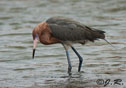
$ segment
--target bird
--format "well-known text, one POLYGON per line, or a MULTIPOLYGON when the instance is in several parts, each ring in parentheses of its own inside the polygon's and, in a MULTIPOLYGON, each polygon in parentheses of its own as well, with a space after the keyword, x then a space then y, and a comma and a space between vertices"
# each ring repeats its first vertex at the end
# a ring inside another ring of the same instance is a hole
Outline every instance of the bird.
POLYGON ((71 48, 75 53, 79 59, 79 61, 78 72, 82 71, 81 70, 83 59, 81 56, 73 46, 73 44, 79 43, 80 44, 84 45, 86 43, 90 41, 93 42, 96 40, 102 39, 108 42, 109 43, 105 38, 105 31, 96 29, 94 28, 89 27, 78 21, 75 21, 74 19, 66 17, 60 16, 54 16, 52 17, 51 17, 44 22, 39 23, 33 30, 32 32, 33 40, 33 51, 32 58, 34 58, 35 52, 37 45, 37 41, 39 41, 43 44, 45 45, 58 44, 62 44, 65 50, 67 58, 68 66, 68 73, 71 74, 72 67, 69 54, 69 48, 71 48))

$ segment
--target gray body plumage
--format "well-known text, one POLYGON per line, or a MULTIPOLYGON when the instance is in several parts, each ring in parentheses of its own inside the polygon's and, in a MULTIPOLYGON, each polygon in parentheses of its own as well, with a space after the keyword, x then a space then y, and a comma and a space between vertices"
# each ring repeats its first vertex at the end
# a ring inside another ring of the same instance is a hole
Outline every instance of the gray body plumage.
POLYGON ((77 42, 83 44, 87 41, 91 41, 93 42, 95 40, 100 39, 104 39, 105 37, 104 33, 106 32, 92 28, 89 27, 84 25, 84 24, 81 23, 73 20, 69 18, 63 17, 51 17, 53 18, 49 18, 46 22, 47 22, 49 26, 51 31, 52 31, 52 35, 58 39, 64 41, 68 41, 77 42))

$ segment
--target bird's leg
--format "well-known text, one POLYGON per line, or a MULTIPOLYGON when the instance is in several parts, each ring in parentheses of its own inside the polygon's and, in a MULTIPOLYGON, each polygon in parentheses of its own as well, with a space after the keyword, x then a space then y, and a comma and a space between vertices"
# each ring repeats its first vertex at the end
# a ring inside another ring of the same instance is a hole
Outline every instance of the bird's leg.
POLYGON ((71 46, 72 49, 78 57, 79 59, 79 63, 78 72, 80 72, 83 60, 83 59, 80 55, 76 50, 75 48, 71 46))
POLYGON ((62 43, 62 45, 63 45, 66 52, 67 59, 68 63, 68 74, 71 75, 71 71, 72 67, 69 55, 69 51, 68 50, 70 46, 66 44, 62 43))
POLYGON ((66 54, 68 62, 68 74, 71 75, 71 71, 72 67, 69 55, 69 51, 67 50, 66 49, 66 54))

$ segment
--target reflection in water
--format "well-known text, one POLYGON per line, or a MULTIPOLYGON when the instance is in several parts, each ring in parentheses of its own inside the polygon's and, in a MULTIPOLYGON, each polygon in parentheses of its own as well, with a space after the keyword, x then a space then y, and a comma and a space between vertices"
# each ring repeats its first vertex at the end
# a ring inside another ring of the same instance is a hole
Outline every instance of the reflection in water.
POLYGON ((99 79, 111 79, 111 82, 116 79, 122 79, 123 85, 107 85, 108 88, 116 88, 114 87, 122 88, 126 87, 126 57, 126 16, 126 0, 68 0, 1 0, 0 3, 0 45, 0 87, 3 88, 62 88, 98 88, 103 87, 103 85, 99 85, 95 82, 99 79), (103 40, 97 41, 94 43, 89 43, 83 46, 78 44, 74 45, 78 51, 84 59, 81 73, 77 72, 79 62, 77 57, 71 49, 70 54, 73 70, 72 68, 72 75, 68 77, 67 70, 67 61, 63 47, 59 44, 46 46, 39 43, 36 52, 36 57, 33 61, 32 56, 32 37, 31 33, 33 28, 39 23, 52 16, 64 16, 72 18, 81 22, 89 26, 106 31, 106 39, 112 43, 116 48, 116 50, 114 49, 103 40))
POLYGON ((83 76, 81 74, 84 72, 80 73, 82 72, 68 76, 63 76, 60 78, 65 79, 57 82, 55 82, 55 80, 48 80, 47 79, 46 84, 50 84, 50 87, 55 88, 71 88, 84 87, 86 86, 88 82, 84 81, 83 80, 83 76), (53 81, 54 82, 51 82, 49 81, 53 81))

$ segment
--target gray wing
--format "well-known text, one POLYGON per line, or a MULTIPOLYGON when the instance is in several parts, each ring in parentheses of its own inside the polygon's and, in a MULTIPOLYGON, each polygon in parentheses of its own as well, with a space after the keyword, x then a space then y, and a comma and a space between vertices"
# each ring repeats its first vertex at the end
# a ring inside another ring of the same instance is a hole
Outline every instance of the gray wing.
POLYGON ((77 26, 73 24, 65 25, 50 24, 49 25, 49 26, 52 32, 53 36, 61 40, 66 41, 70 41, 85 40, 90 40, 91 38, 91 33, 87 31, 86 32, 83 28, 77 27, 77 26))
POLYGON ((54 37, 56 37, 58 39, 65 41, 73 41, 84 40, 88 40, 93 41, 98 37, 96 36, 95 38, 94 34, 95 36, 95 32, 97 36, 98 32, 96 32, 90 28, 84 25, 79 22, 73 20, 69 18, 61 17, 53 17, 49 19, 46 21, 48 23, 54 37))

